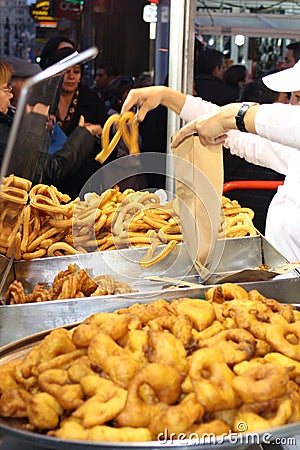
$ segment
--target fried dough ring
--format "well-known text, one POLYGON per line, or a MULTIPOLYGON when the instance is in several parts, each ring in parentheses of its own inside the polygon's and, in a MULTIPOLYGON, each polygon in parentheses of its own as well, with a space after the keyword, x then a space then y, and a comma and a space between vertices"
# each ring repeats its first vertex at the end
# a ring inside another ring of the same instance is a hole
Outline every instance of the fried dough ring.
POLYGON ((223 409, 229 409, 236 408, 240 403, 240 399, 232 385, 235 375, 226 364, 220 351, 216 349, 213 353, 211 349, 205 348, 195 351, 191 358, 189 376, 198 402, 202 404, 207 412, 211 412, 223 409))
POLYGON ((300 361, 300 321, 293 323, 284 325, 274 324, 269 325, 266 329, 265 338, 268 343, 276 350, 286 356, 296 360, 296 361, 300 361), (287 338, 289 335, 295 339, 293 343, 289 340, 287 338))
POLYGON ((246 290, 240 286, 233 283, 224 283, 224 284, 210 288, 206 291, 205 296, 208 301, 219 303, 223 303, 226 301, 236 299, 244 300, 248 300, 248 294, 246 290))
POLYGON ((214 336, 210 338, 198 341, 199 347, 202 348, 209 348, 213 350, 217 348, 220 350, 226 363, 230 366, 237 364, 245 360, 251 359, 255 351, 256 345, 256 341, 252 334, 245 330, 236 328, 237 329, 226 330, 222 331, 214 336))
POLYGON ((251 403, 268 401, 281 396, 285 393, 289 377, 286 368, 280 365, 276 365, 271 363, 266 363, 264 364, 258 364, 250 368, 241 374, 235 377, 233 381, 233 387, 244 403, 251 403))
POLYGON ((256 432, 280 426, 288 422, 293 413, 293 407, 291 398, 288 396, 284 396, 265 402, 259 402, 252 404, 243 404, 238 411, 235 418, 233 429, 238 432, 240 432, 239 425, 241 423, 247 424, 247 433, 256 432))

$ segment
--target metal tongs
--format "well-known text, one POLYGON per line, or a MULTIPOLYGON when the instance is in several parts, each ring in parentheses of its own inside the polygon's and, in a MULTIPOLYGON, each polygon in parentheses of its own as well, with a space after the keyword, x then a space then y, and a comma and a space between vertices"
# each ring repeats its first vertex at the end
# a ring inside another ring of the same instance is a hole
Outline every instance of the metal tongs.
POLYGON ((195 287, 193 288, 205 287, 201 284, 199 284, 186 281, 170 277, 160 276, 156 276, 152 275, 154 276, 146 276, 145 279, 152 281, 161 282, 170 283, 179 287, 183 286, 188 287, 195 287))
POLYGON ((217 280, 217 284, 224 283, 237 283, 246 282, 265 281, 270 280, 279 275, 283 275, 288 273, 299 268, 300 266, 300 261, 295 261, 297 262, 290 263, 280 266, 276 268, 269 268, 245 269, 241 271, 228 275, 217 280))

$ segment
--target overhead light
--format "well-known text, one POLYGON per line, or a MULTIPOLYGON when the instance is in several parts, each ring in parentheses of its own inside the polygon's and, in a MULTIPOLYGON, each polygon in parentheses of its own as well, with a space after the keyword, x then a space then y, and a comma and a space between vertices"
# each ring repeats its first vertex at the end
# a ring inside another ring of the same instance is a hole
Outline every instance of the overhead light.
POLYGON ((238 46, 243 46, 245 42, 245 36, 243 35, 236 35, 235 38, 235 44, 238 46))

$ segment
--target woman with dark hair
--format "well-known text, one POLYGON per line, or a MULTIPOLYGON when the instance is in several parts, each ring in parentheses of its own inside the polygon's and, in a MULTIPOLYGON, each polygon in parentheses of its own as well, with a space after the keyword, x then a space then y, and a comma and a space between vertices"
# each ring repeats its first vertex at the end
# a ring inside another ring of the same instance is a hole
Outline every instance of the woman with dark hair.
MULTIPOLYGON (((57 111, 53 112, 56 117, 56 122, 68 137, 73 132, 78 125, 81 116, 83 116, 86 123, 95 124, 99 124, 103 127, 108 117, 106 111, 105 105, 95 92, 82 82, 83 74, 83 65, 75 65, 66 71, 63 77, 57 105, 57 111)), ((93 173, 102 167, 94 158, 100 151, 100 147, 99 141, 95 146, 93 151, 90 157, 80 169, 71 177, 64 179, 58 187, 63 192, 69 194, 73 199, 77 196, 85 183, 93 173)), ((58 62, 74 53, 74 48, 67 47, 56 50, 49 58, 47 67, 58 62)))
MULTIPOLYGON (((94 123, 98 123, 103 126, 107 118, 107 116, 104 102, 100 100, 95 92, 82 82, 83 74, 83 65, 76 65, 67 70, 64 75, 61 88, 56 115, 57 122, 68 137, 78 124, 80 116, 83 115, 86 122, 94 123)), ((73 54, 74 52, 74 48, 62 48, 53 53, 49 58, 47 67, 56 63, 73 54)))
POLYGON ((43 70, 53 63, 53 61, 51 64, 51 59, 54 53, 58 50, 64 48, 71 48, 76 51, 76 46, 74 42, 69 38, 66 36, 60 36, 60 35, 49 39, 43 48, 40 58, 40 66, 43 70))

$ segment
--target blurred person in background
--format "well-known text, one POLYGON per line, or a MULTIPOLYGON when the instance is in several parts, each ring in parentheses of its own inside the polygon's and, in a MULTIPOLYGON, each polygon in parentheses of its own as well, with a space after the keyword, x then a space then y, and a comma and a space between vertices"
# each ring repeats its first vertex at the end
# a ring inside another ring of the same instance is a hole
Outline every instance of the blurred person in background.
POLYGON ((244 84, 249 82, 251 78, 246 66, 235 64, 237 65, 232 65, 225 70, 223 78, 226 85, 230 86, 233 90, 234 92, 235 100, 238 100, 240 97, 241 90, 244 85, 244 84))
POLYGON ((145 71, 141 73, 140 74, 138 77, 138 82, 140 87, 151 86, 153 85, 153 74, 149 71, 145 71))
POLYGON ((103 62, 99 63, 96 69, 96 72, 94 80, 94 85, 92 89, 97 93, 99 97, 102 101, 106 102, 107 98, 107 93, 109 86, 120 74, 119 74, 115 64, 107 61, 108 62, 103 62))
MULTIPOLYGON (((13 71, 11 80, 12 92, 13 96, 11 100, 11 104, 9 114, 14 115, 18 101, 20 96, 21 90, 25 82, 30 78, 43 71, 38 65, 14 56, 9 56, 5 61, 11 64, 13 71)), ((51 132, 51 140, 49 149, 49 153, 51 154, 58 150, 60 150, 67 138, 67 137, 63 131, 56 123, 55 116, 51 116, 51 120, 49 120, 48 125, 51 132)))
POLYGON ((298 61, 300 58, 300 43, 299 41, 297 42, 293 42, 286 46, 286 50, 287 49, 283 64, 282 63, 282 68, 284 69, 293 67, 298 61))
MULTIPOLYGON (((94 123, 98 123, 103 126, 107 118, 106 110, 104 104, 90 88, 82 82, 83 74, 83 65, 76 65, 67 70, 64 75, 56 114, 56 121, 68 137, 78 124, 80 116, 83 115, 86 122, 94 123)), ((51 57, 48 61, 49 66, 56 63, 61 60, 74 53, 74 49, 70 48, 62 48, 53 53, 51 57)))
POLYGON ((223 78, 226 68, 224 55, 219 51, 206 47, 204 47, 199 53, 195 66, 196 70, 195 75, 195 88, 197 95, 205 100, 210 101, 220 106, 227 104, 236 100, 236 95, 235 90, 233 87, 226 85, 223 78))

